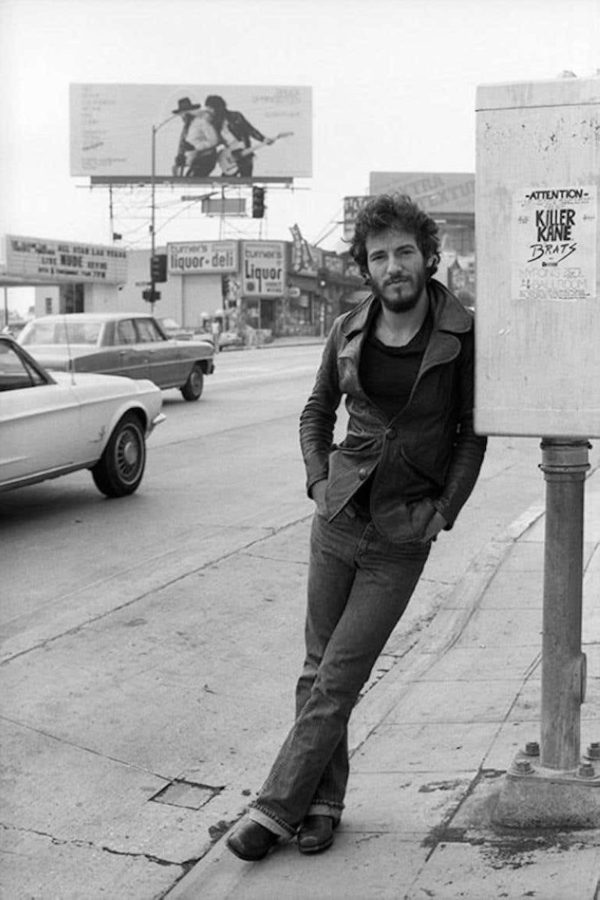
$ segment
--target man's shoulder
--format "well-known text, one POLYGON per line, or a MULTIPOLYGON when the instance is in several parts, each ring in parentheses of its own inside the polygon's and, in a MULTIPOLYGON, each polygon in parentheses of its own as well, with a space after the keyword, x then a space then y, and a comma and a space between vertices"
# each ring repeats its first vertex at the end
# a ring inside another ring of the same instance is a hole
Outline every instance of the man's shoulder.
POLYGON ((459 334, 468 332, 473 330, 474 317, 472 312, 465 307, 452 291, 441 282, 435 279, 429 279, 429 291, 433 308, 434 320, 438 328, 459 334))
POLYGON ((333 322, 343 333, 348 334, 356 330, 360 330, 366 325, 374 297, 370 292, 366 297, 362 298, 354 307, 338 316, 333 322))

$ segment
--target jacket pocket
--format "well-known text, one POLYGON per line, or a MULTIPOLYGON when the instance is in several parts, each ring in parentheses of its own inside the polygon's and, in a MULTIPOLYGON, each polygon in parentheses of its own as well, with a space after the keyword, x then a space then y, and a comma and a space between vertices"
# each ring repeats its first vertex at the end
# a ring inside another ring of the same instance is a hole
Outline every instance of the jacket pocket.
POLYGON ((408 507, 412 530, 416 540, 421 540, 436 511, 433 501, 429 498, 424 499, 411 503, 408 507))

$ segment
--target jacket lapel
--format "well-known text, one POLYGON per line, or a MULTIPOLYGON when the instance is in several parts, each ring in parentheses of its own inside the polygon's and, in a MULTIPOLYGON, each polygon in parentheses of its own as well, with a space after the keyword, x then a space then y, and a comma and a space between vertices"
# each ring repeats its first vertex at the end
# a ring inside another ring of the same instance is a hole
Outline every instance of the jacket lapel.
MULTIPOLYGON (((460 339, 455 335, 466 333, 471 330, 473 321, 471 316, 441 282, 431 278, 428 287, 433 313, 433 331, 424 355, 411 396, 424 374, 433 367, 449 362, 457 357, 461 348, 460 339)), ((379 301, 370 294, 359 306, 348 315, 342 325, 342 332, 346 340, 337 356, 348 361, 354 390, 362 396, 366 396, 360 384, 358 374, 361 351, 371 322, 377 310, 379 301)))

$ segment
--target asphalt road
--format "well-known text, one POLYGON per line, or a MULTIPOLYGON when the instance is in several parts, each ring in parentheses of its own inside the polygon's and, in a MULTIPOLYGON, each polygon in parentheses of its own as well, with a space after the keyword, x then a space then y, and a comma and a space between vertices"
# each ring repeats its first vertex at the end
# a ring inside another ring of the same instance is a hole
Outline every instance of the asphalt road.
MULTIPOLYGON (((2 580, 0 676, 3 780, 2 849, 5 872, 0 888, 10 898, 70 898, 112 896, 142 900, 162 896, 238 814, 259 783, 290 722, 293 683, 302 656, 302 628, 307 541, 312 505, 306 497, 298 441, 298 416, 310 389, 320 354, 318 345, 223 353, 199 403, 185 403, 176 391, 165 394, 166 421, 150 439, 148 466, 140 491, 130 499, 105 500, 85 472, 2 496, 0 507, 2 580)), ((372 709, 387 674, 425 634, 445 599, 489 544, 522 515, 531 520, 543 509, 544 489, 538 439, 493 438, 475 491, 453 530, 439 539, 413 602, 366 687, 372 709)))
MULTIPOLYGON (((303 475, 298 448, 297 419, 310 388, 320 353, 319 345, 243 352, 223 352, 217 357, 216 372, 205 380, 204 394, 198 403, 186 403, 177 391, 165 391, 163 411, 168 417, 148 441, 148 462, 143 484, 134 497, 111 501, 98 494, 87 471, 1 496, 0 517, 4 579, 0 626, 5 641, 18 652, 91 618, 99 609, 89 596, 104 592, 103 613, 124 603, 123 593, 114 586, 124 584, 128 599, 133 596, 144 572, 165 560, 165 579, 184 574, 192 564, 181 547, 218 539, 231 525, 239 529, 254 521, 266 529, 282 524, 290 515, 307 514, 311 506, 304 496, 303 475)), ((161 584, 159 572, 151 585, 161 584)))

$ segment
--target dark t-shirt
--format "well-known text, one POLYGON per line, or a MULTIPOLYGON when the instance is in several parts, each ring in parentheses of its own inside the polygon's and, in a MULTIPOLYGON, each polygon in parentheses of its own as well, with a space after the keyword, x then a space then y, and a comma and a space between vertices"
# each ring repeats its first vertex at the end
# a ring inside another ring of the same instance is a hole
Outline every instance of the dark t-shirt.
MULTIPOLYGON (((431 312, 429 311, 420 329, 407 345, 400 347, 387 346, 375 336, 373 322, 363 345, 359 367, 359 378, 364 391, 372 402, 383 411, 389 421, 406 406, 420 367, 433 327, 431 312)), ((358 510, 364 514, 368 512, 371 488, 375 472, 369 479, 362 485, 354 496, 353 501, 358 510)))
POLYGON ((364 344, 359 365, 359 379, 364 390, 371 401, 384 412, 389 420, 398 413, 407 403, 421 363, 432 329, 431 313, 428 313, 420 329, 407 345, 400 347, 387 346, 373 334, 373 324, 364 344))

